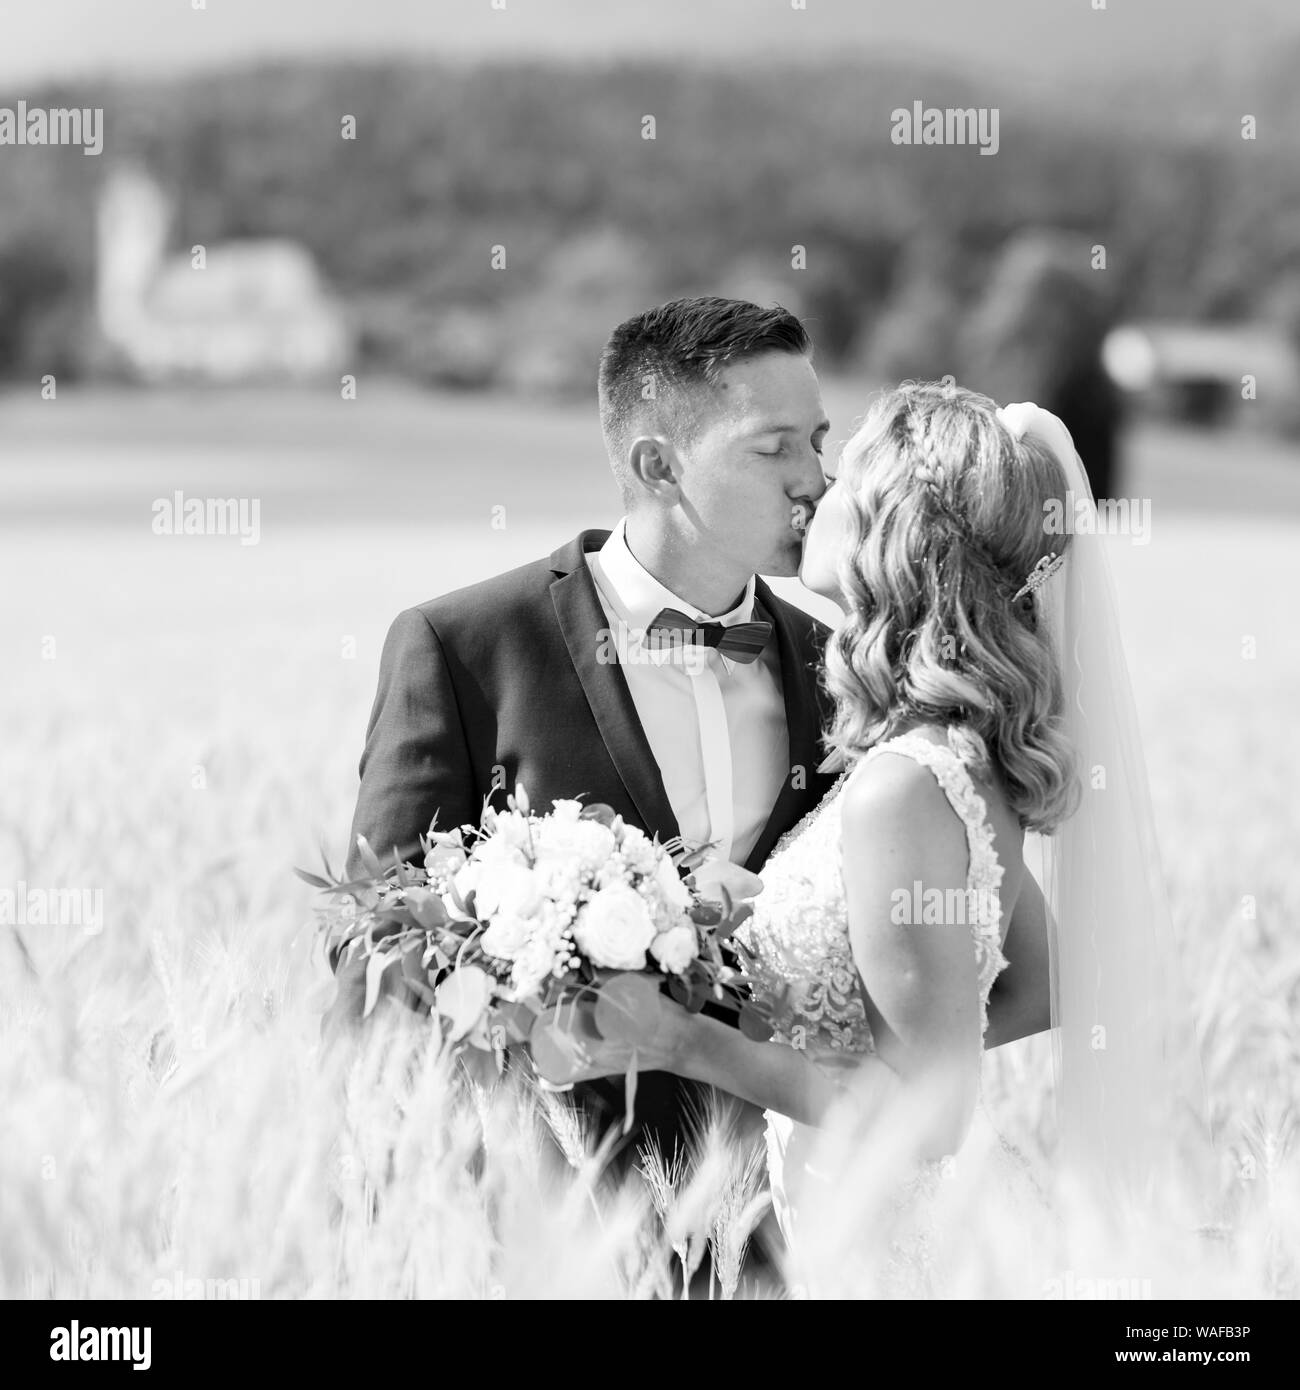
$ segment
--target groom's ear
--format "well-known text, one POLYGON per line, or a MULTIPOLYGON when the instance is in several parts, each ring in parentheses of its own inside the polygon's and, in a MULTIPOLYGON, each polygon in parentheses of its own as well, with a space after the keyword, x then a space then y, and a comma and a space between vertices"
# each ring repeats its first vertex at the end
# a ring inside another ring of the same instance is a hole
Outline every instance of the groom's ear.
POLYGON ((635 485, 644 491, 666 500, 675 500, 679 489, 679 464, 676 452, 666 439, 656 436, 641 436, 633 440, 629 447, 628 468, 635 485))

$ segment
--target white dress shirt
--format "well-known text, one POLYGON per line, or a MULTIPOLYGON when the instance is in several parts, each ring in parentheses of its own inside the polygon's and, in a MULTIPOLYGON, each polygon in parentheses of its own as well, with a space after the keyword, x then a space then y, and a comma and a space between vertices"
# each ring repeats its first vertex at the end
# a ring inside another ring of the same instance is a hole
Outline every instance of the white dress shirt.
POLYGON ((626 545, 625 519, 620 521, 602 548, 586 555, 611 631, 610 651, 616 652, 683 839, 693 843, 718 841, 714 854, 742 864, 760 836, 788 773, 788 736, 776 634, 753 662, 741 664, 698 644, 658 647, 644 642, 645 630, 664 607, 675 608, 698 622, 729 626, 753 620, 755 581, 751 576, 741 602, 728 613, 710 616, 666 588, 643 568, 626 545))

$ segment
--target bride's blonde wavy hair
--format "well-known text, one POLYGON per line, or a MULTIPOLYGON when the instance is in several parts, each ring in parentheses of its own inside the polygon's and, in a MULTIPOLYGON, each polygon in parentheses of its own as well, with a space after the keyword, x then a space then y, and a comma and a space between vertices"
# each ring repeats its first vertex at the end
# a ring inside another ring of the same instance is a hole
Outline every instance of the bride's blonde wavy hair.
POLYGON ((1032 594, 1014 598, 1042 556, 1068 547, 1069 535, 1047 533, 1045 503, 1066 500, 1067 479, 1053 454, 1030 438, 1016 440, 998 419, 994 401, 950 383, 907 383, 880 396, 844 449, 837 485, 844 488, 850 539, 838 575, 848 611, 827 650, 826 681, 837 711, 826 742, 852 757, 917 721, 959 726, 968 732, 978 763, 998 770, 1010 804, 1025 828, 1049 833, 1072 812, 1079 796, 1072 754, 1062 729, 1062 690, 1059 670, 1032 594))

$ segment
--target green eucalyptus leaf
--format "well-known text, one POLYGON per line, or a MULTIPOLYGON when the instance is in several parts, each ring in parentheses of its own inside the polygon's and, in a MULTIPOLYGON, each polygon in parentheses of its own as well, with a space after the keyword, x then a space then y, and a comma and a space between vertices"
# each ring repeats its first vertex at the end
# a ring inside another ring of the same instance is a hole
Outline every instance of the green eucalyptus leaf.
POLYGON ((495 1011, 496 1019, 504 1026, 508 1039, 513 1043, 526 1043, 529 1039, 538 1014, 524 1001, 506 1001, 497 1006, 495 1011))
POLYGON ((600 985, 594 1012, 594 1023, 602 1038, 618 1040, 633 1044, 651 1042, 657 1029, 659 1018, 659 982, 645 973, 621 972, 600 985))
POLYGON ((638 1081, 638 1062, 637 1053, 634 1046, 631 1055, 627 1071, 625 1075, 625 1112, 622 1129, 622 1135, 627 1136, 633 1128, 635 1115, 635 1105, 638 1081))
POLYGON ((716 937, 720 942, 729 940, 737 929, 754 913, 753 905, 747 902, 735 903, 730 912, 717 927, 715 933, 716 937))
POLYGON ((366 965, 363 1017, 368 1017, 375 1007, 381 992, 383 975, 394 962, 391 958, 376 951, 369 956, 366 965))
POLYGON ((373 879, 385 879, 385 873, 379 860, 363 834, 358 834, 356 841, 358 851, 364 866, 373 879))
POLYGON ((449 1025, 449 1041, 456 1042, 465 1037, 482 1019, 489 1005, 493 981, 487 973, 475 965, 462 965, 446 976, 435 990, 434 1006, 437 1012, 449 1025))
POLYGON ((404 896, 407 908, 411 916, 418 925, 426 930, 432 931, 445 926, 450 919, 445 907, 438 895, 423 887, 414 886, 407 888, 404 896))
POLYGON ((686 980, 679 976, 674 975, 669 977, 667 987, 670 998, 680 1005, 688 1007, 692 996, 692 988, 686 980))
POLYGON ((676 863, 679 872, 690 871, 702 865, 708 857, 711 846, 703 846, 683 855, 676 863))
POLYGON ((578 1031, 582 1029, 586 1014, 575 1014, 573 1010, 552 1008, 537 1017, 529 1033, 528 1045, 535 1066, 542 1076, 553 1084, 562 1085, 572 1081, 585 1067, 587 1055, 583 1040, 578 1031))
POLYGON ((751 1001, 746 1001, 739 1010, 738 1024, 741 1032, 749 1039, 760 1042, 766 1042, 772 1038, 774 1031, 773 1024, 765 1012, 760 1009, 751 1001))

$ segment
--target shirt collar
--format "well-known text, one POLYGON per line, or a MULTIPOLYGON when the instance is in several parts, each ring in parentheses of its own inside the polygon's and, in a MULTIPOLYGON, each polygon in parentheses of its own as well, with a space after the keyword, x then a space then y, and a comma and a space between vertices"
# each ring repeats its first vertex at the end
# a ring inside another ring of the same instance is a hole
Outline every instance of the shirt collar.
POLYGON ((600 569, 607 595, 621 611, 619 615, 632 628, 645 629, 664 607, 677 609, 695 620, 731 626, 752 620, 756 580, 750 576, 740 602, 725 614, 713 616, 675 594, 648 572, 633 555, 625 540, 626 519, 622 517, 599 552, 600 569))

